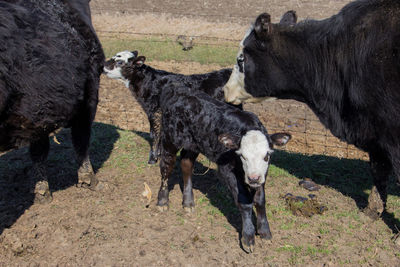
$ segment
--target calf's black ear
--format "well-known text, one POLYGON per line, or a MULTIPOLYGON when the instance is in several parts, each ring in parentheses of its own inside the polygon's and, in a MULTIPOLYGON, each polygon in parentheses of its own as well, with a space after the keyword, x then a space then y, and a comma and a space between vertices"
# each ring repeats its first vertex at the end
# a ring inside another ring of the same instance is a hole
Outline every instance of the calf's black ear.
POLYGON ((223 144, 223 145, 229 149, 237 150, 239 147, 239 137, 231 135, 227 133, 223 133, 225 134, 220 134, 218 137, 218 141, 223 144))
POLYGON ((146 57, 142 56, 140 56, 136 58, 134 62, 134 65, 137 67, 141 67, 144 63, 146 59, 146 57))
POLYGON ((283 14, 281 18, 280 23, 282 25, 292 26, 296 24, 297 20, 297 16, 296 11, 292 10, 290 10, 283 14))
POLYGON ((271 18, 269 14, 267 13, 262 13, 262 14, 258 16, 256 20, 254 25, 254 29, 256 34, 259 38, 265 39, 269 36, 268 35, 272 33, 272 27, 271 18))
POLYGON ((276 133, 271 135, 270 136, 271 140, 274 145, 281 146, 285 145, 291 139, 291 135, 288 133, 276 133))
POLYGON ((138 55, 138 51, 135 50, 130 52, 133 54, 134 54, 134 58, 136 58, 138 55))

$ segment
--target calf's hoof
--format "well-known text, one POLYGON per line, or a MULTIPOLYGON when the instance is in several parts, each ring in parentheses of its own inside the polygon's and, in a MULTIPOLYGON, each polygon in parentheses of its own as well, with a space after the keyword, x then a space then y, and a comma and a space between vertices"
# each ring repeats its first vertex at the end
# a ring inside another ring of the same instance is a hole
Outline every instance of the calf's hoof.
POLYGON ((34 192, 35 196, 34 202, 37 203, 44 204, 49 203, 52 201, 52 197, 51 193, 49 189, 49 186, 47 181, 40 181, 36 183, 34 192))
POLYGON ((244 237, 241 238, 241 243, 243 250, 247 253, 253 253, 254 251, 254 246, 255 242, 254 241, 254 236, 253 239, 248 240, 244 237))
POLYGON ((149 159, 148 162, 149 165, 153 165, 157 163, 157 160, 153 159, 149 159))
POLYGON ((268 240, 272 239, 272 235, 270 231, 269 230, 265 231, 259 230, 258 233, 260 237, 261 238, 267 240, 268 240))
POLYGON ((150 153, 148 163, 149 164, 151 164, 152 165, 157 163, 158 159, 158 157, 154 155, 156 154, 151 152, 150 153))

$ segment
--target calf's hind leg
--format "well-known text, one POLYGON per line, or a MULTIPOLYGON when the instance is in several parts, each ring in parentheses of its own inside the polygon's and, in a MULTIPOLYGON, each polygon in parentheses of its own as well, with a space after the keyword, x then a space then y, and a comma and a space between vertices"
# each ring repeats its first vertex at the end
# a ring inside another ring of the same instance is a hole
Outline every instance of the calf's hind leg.
POLYGON ((183 207, 186 212, 193 212, 194 210, 194 206, 195 206, 193 193, 192 186, 192 175, 195 161, 199 154, 191 151, 189 151, 182 149, 181 154, 181 167, 183 178, 184 183, 183 190, 183 207))
POLYGON ((158 197, 157 206, 159 207, 160 211, 164 211, 168 210, 169 198, 169 193, 168 182, 176 161, 176 157, 177 149, 172 146, 167 146, 163 143, 161 150, 160 170, 161 174, 161 185, 158 193, 158 197))
POLYGON ((148 164, 153 164, 157 163, 159 157, 160 151, 160 145, 161 125, 161 111, 158 111, 151 115, 150 115, 149 119, 150 127, 150 150, 148 164))
POLYGON ((39 138, 41 139, 31 143, 29 148, 30 156, 33 162, 33 173, 35 181, 36 182, 34 191, 35 195, 35 202, 43 203, 47 203, 51 202, 52 198, 51 191, 50 193, 45 162, 47 158, 49 150, 49 137, 45 135, 39 138))

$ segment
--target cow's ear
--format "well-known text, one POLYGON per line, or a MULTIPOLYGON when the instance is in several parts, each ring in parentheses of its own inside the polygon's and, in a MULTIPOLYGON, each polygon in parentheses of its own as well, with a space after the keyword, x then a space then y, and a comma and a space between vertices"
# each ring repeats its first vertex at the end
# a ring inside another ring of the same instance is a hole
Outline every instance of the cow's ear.
POLYGON ((237 150, 239 147, 239 137, 231 135, 232 134, 225 133, 224 134, 220 134, 218 137, 218 141, 223 144, 223 145, 229 149, 237 150))
POLYGON ((270 136, 271 140, 274 145, 281 146, 285 145, 291 139, 291 135, 288 133, 276 133, 271 135, 270 136))
POLYGON ((141 67, 144 63, 146 59, 144 56, 140 56, 135 59, 134 64, 136 67, 141 67))
POLYGON ((258 37, 264 39, 268 37, 268 35, 272 33, 272 28, 273 26, 271 22, 271 18, 269 14, 267 13, 262 13, 262 14, 258 16, 256 20, 254 25, 254 29, 258 37))
POLYGON ((283 25, 292 26, 296 24, 297 20, 297 15, 295 11, 294 10, 290 10, 283 14, 282 18, 281 16, 280 24, 283 25))

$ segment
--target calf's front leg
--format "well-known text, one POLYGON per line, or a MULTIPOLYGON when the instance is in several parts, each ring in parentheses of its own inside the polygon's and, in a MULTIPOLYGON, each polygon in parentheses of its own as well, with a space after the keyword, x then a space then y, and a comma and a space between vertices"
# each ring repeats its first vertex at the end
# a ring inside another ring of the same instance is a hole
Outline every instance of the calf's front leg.
POLYGON ((227 165, 219 166, 219 174, 223 177, 229 188, 231 192, 236 205, 239 209, 241 215, 242 221, 242 234, 241 241, 242 247, 247 253, 251 253, 254 251, 255 239, 255 228, 252 221, 253 201, 254 195, 247 188, 243 180, 243 172, 234 171, 234 168, 228 164, 227 165))
POLYGON ((266 216, 265 201, 265 189, 264 187, 265 183, 259 187, 256 191, 256 192, 254 196, 254 203, 256 208, 257 216, 257 232, 260 236, 261 238, 266 239, 271 239, 272 235, 270 231, 269 224, 266 216))

